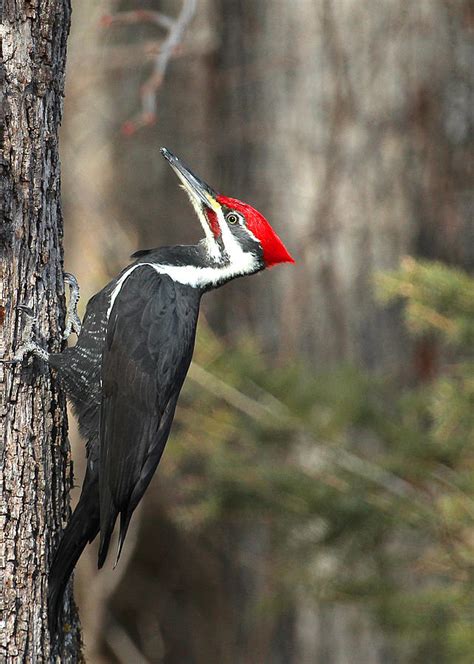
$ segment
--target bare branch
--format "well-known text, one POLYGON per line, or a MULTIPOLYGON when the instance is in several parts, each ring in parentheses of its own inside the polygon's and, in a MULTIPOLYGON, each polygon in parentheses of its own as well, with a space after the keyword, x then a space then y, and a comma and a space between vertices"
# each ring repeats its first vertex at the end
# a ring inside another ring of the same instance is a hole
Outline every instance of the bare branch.
POLYGON ((122 24, 135 24, 141 22, 148 22, 168 31, 167 35, 153 59, 153 68, 149 77, 142 86, 140 91, 141 109, 139 113, 122 125, 122 132, 128 136, 134 134, 138 129, 155 123, 157 118, 157 93, 162 84, 170 59, 179 51, 185 32, 196 12, 197 0, 183 0, 181 11, 176 19, 169 17, 158 11, 140 10, 125 12, 119 12, 113 15, 102 17, 101 24, 105 27, 122 24))
POLYGON ((120 25, 135 24, 143 22, 149 22, 171 31, 175 22, 175 20, 160 12, 149 10, 135 10, 133 11, 127 11, 119 12, 113 15, 107 15, 101 18, 101 23, 103 27, 108 27, 112 25, 120 25))
POLYGON ((293 416, 285 405, 272 395, 265 399, 266 403, 252 399, 242 392, 197 364, 192 362, 187 378, 196 383, 218 398, 222 399, 247 416, 260 423, 272 421, 284 426, 288 426, 299 434, 302 443, 296 448, 294 459, 297 465, 309 472, 320 471, 324 466, 334 465, 371 482, 400 498, 410 499, 417 503, 420 508, 429 509, 429 505, 420 491, 402 478, 374 463, 340 447, 336 448, 328 442, 316 440, 299 419, 293 416))

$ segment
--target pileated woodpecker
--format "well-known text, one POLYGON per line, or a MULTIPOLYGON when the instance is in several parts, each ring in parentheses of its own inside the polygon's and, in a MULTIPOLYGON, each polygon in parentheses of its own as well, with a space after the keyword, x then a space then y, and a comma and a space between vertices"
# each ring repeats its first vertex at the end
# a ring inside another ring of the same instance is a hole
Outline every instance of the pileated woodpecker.
MULTIPOLYGON (((166 247, 136 252, 132 257, 136 260, 90 299, 76 345, 58 354, 49 354, 30 342, 24 350, 35 352, 57 370, 77 415, 80 432, 87 442, 87 468, 79 502, 63 534, 51 566, 49 581, 49 623, 52 634, 56 630, 64 589, 83 548, 100 533, 98 568, 104 564, 116 519, 120 514, 118 561, 132 514, 143 495, 161 458, 171 427, 179 394, 192 358, 200 300, 203 293, 240 276, 252 274, 279 263, 295 262, 266 219, 250 205, 218 194, 198 178, 171 152, 162 147, 161 152, 180 180, 203 227, 205 238, 196 245, 166 247)), ((77 331, 80 323, 72 314, 77 331)))

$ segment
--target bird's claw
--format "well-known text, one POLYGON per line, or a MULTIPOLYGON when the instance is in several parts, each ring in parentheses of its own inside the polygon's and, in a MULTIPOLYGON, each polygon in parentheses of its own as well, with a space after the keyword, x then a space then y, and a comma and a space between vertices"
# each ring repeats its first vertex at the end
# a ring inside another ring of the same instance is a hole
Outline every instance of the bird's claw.
POLYGON ((44 360, 47 361, 50 354, 40 346, 34 341, 29 341, 18 348, 14 356, 11 360, 5 360, 3 358, 0 362, 3 364, 12 366, 21 363, 26 355, 31 353, 44 360))
POLYGON ((68 272, 64 272, 63 277, 64 275, 64 282, 68 284, 73 286, 79 290, 79 286, 77 278, 73 274, 68 272))
POLYGON ((16 358, 18 357, 15 357, 10 360, 5 360, 7 359, 0 358, 0 364, 2 364, 8 366, 12 366, 21 362, 23 360, 16 358))
MULTIPOLYGON (((29 318, 28 322, 25 325, 22 336, 28 340, 20 346, 12 359, 8 360, 4 359, 0 359, 0 363, 7 366, 12 366, 21 363, 27 354, 32 353, 43 360, 48 361, 49 353, 36 343, 33 339, 33 326, 36 321, 36 317, 32 308, 24 304, 20 304, 16 307, 29 318)), ((79 287, 76 277, 70 273, 64 273, 64 282, 69 285, 70 295, 67 310, 65 331, 62 338, 67 339, 73 330, 79 336, 81 329, 81 322, 76 309, 79 298, 79 287)))
POLYGON ((74 275, 66 272, 64 275, 64 281, 69 287, 70 293, 66 316, 66 323, 62 338, 65 340, 69 337, 72 332, 75 332, 78 337, 80 333, 82 325, 79 317, 77 313, 77 305, 80 295, 80 291, 78 281, 74 275))
POLYGON ((4 359, 0 359, 0 363, 8 366, 12 366, 21 363, 27 354, 32 353, 44 360, 48 360, 49 355, 47 351, 40 347, 36 342, 32 340, 33 334, 33 325, 36 321, 36 317, 32 308, 26 305, 20 304, 15 307, 28 317, 28 321, 25 325, 22 336, 28 340, 25 343, 21 344, 17 350, 13 358, 9 360, 4 359))
POLYGON ((33 309, 26 305, 20 304, 15 308, 19 309, 30 318, 34 322, 36 319, 33 309))
POLYGON ((66 324, 62 337, 63 340, 67 340, 73 331, 79 336, 81 329, 82 325, 79 316, 73 312, 68 312, 66 324))

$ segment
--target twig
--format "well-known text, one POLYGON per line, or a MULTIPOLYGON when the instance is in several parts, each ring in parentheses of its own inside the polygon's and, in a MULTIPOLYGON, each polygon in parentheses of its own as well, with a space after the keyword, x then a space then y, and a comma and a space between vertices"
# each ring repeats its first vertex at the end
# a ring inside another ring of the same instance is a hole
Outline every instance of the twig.
POLYGON ((114 15, 107 15, 102 17, 101 21, 102 27, 108 27, 114 24, 119 24, 123 25, 128 24, 136 24, 142 22, 150 22, 160 27, 171 30, 175 22, 175 20, 160 12, 149 10, 137 10, 133 11, 125 11, 117 13, 114 15))
POLYGON ((185 32, 196 12, 197 0, 183 0, 181 11, 176 20, 158 11, 142 10, 123 12, 119 12, 113 15, 102 17, 101 24, 105 27, 120 24, 133 24, 141 22, 149 22, 154 24, 158 27, 167 30, 168 34, 162 43, 160 49, 153 59, 153 68, 149 77, 142 86, 140 91, 141 105, 141 110, 136 116, 125 122, 122 126, 122 133, 129 137, 142 127, 154 124, 157 118, 157 93, 163 81, 169 61, 177 52, 183 39, 185 32))
POLYGON ((357 455, 340 448, 335 449, 331 444, 315 440, 314 436, 306 429, 300 420, 289 413, 288 408, 272 394, 267 405, 250 398, 242 392, 193 362, 188 373, 189 379, 199 385, 218 398, 222 399, 238 410, 259 423, 272 421, 291 428, 299 434, 302 439, 301 447, 297 451, 296 459, 299 466, 308 471, 320 470, 321 463, 330 463, 373 483, 401 498, 414 500, 424 509, 429 509, 429 505, 415 488, 404 479, 357 455))
MULTIPOLYGON (((208 371, 203 367, 192 361, 188 374, 189 378, 215 396, 222 399, 252 419, 259 422, 268 422, 269 418, 275 418, 275 412, 270 408, 250 398, 239 390, 208 371)), ((279 419, 281 419, 279 412, 278 414, 279 419)))

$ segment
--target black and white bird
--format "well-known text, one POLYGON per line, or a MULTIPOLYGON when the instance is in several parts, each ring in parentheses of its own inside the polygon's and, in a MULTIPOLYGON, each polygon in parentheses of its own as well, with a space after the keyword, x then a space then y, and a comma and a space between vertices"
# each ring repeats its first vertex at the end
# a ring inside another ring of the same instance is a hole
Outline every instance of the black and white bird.
MULTIPOLYGON (((77 343, 59 354, 49 354, 30 343, 27 350, 35 352, 56 368, 77 415, 80 432, 87 442, 87 468, 80 499, 63 534, 51 566, 49 581, 49 619, 51 632, 56 630, 66 584, 84 547, 100 533, 98 568, 104 564, 117 517, 120 516, 118 560, 132 515, 156 470, 169 435, 179 394, 192 359, 200 300, 204 293, 240 276, 252 274, 279 263, 295 262, 264 216, 248 204, 220 195, 199 179, 171 152, 162 147, 161 152, 180 180, 203 228, 206 237, 196 245, 166 247, 136 252, 132 257, 136 260, 89 300, 77 343)), ((77 332, 80 323, 71 311, 77 332)))

